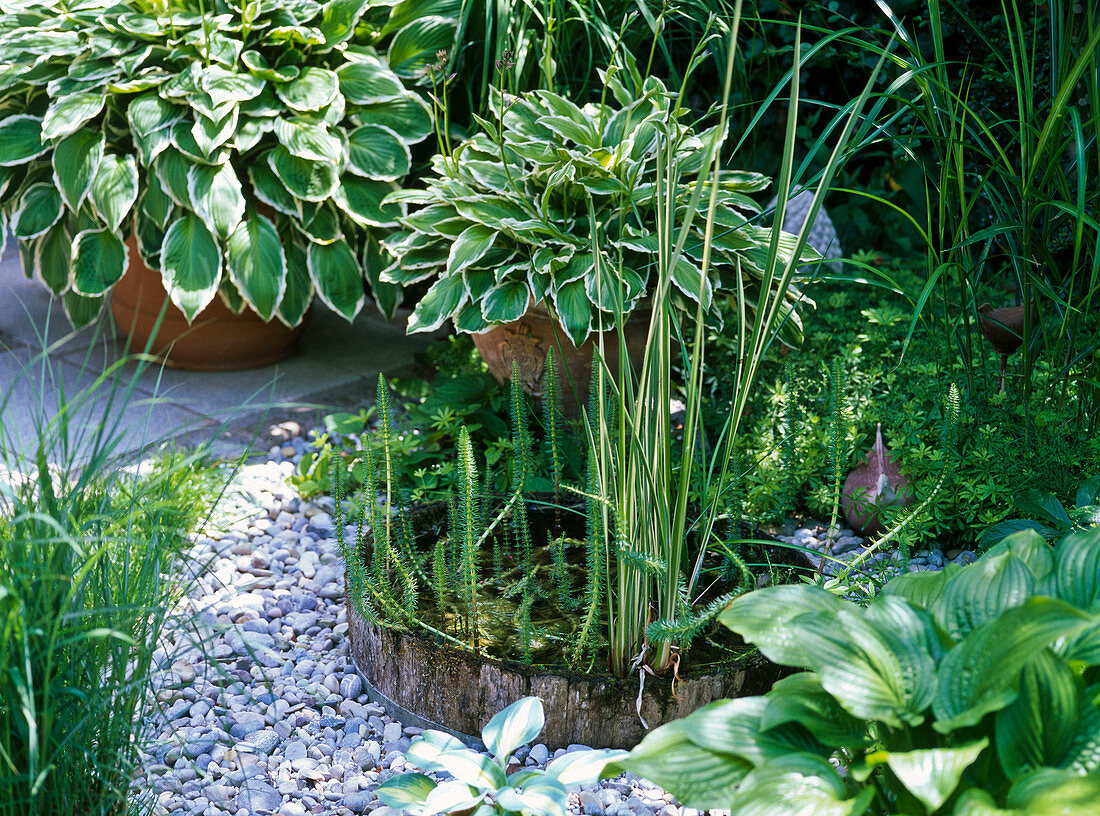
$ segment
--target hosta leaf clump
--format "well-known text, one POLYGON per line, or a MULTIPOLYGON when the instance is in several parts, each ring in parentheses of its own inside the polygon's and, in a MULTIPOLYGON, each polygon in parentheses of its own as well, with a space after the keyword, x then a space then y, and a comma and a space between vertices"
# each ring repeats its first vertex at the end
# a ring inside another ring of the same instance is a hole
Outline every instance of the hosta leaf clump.
POLYGON ((24 247, 28 270, 64 299, 70 318, 78 325, 96 318, 106 294, 125 270, 124 240, 133 233, 143 261, 160 272, 171 299, 192 320, 220 290, 227 303, 294 326, 301 321, 314 295, 350 321, 363 305, 366 280, 385 312, 400 301, 400 289, 380 281, 377 242, 404 211, 379 204, 411 170, 410 148, 432 130, 429 107, 412 85, 424 77, 421 50, 451 47, 456 27, 453 19, 435 14, 414 27, 392 4, 371 4, 368 0, 214 1, 177 0, 151 7, 134 0, 82 0, 76 3, 31 0, 6 8, 0 19, 0 212, 24 247), (386 51, 396 49, 401 70, 389 67, 386 51))
MULTIPOLYGON (((391 202, 416 205, 385 244, 397 261, 382 276, 397 285, 430 279, 434 283, 409 320, 410 331, 430 331, 450 318, 459 332, 475 333, 519 317, 531 301, 546 305, 578 346, 599 326, 611 328, 653 291, 660 252, 656 231, 665 186, 674 194, 675 223, 685 223, 694 210, 683 253, 671 275, 674 301, 686 307, 701 300, 709 310, 717 293, 737 291, 738 268, 745 279, 742 301, 750 311, 758 301, 773 231, 759 222, 759 208, 752 197, 770 182, 761 174, 729 171, 720 173, 714 235, 710 243, 709 268, 704 276, 705 235, 709 195, 695 195, 708 145, 724 140, 717 127, 698 131, 685 121, 688 113, 658 79, 649 78, 636 95, 614 82, 618 103, 578 105, 550 91, 538 90, 519 97, 495 95, 495 121, 480 121, 483 129, 448 155, 435 155, 426 191, 393 195, 391 202)), ((797 342, 801 326, 792 306, 803 296, 792 286, 786 301, 792 316, 785 324, 785 340, 797 342)), ((780 234, 778 264, 785 264, 794 250, 795 236, 780 234)))
POLYGON ((912 573, 896 579, 865 609, 813 586, 767 588, 734 599, 719 619, 773 660, 807 670, 779 681, 767 696, 719 702, 651 733, 622 765, 666 788, 687 805, 761 816, 818 813, 933 816, 1026 815, 1094 812, 1100 802, 1100 569, 1100 529, 1071 533, 1051 547, 1037 531, 1023 530, 1003 540, 972 565, 936 573, 912 573), (1009 574, 1020 580, 995 580, 1009 574))

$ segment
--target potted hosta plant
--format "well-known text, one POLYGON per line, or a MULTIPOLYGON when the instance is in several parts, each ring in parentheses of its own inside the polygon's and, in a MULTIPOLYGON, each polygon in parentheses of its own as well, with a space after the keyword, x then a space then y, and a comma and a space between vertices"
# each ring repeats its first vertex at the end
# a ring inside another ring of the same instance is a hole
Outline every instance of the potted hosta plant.
MULTIPOLYGON (((657 276, 657 229, 660 219, 683 220, 707 149, 724 138, 716 127, 698 132, 687 122, 687 112, 657 78, 636 81, 636 95, 611 76, 607 83, 617 103, 578 105, 550 91, 538 90, 520 97, 494 95, 496 121, 481 121, 481 131, 449 153, 435 155, 425 189, 391 194, 387 202, 415 205, 384 244, 397 260, 381 277, 394 285, 434 281, 408 321, 409 332, 433 331, 450 318, 459 333, 471 333, 497 378, 509 376, 514 362, 528 391, 537 394, 546 352, 551 347, 567 364, 580 394, 587 393, 593 333, 625 324, 632 313, 645 310, 657 276)), ((760 209, 750 195, 765 189, 770 180, 757 173, 723 171, 720 180, 707 275, 703 281, 704 232, 710 196, 695 197, 696 215, 673 277, 672 297, 683 307, 701 299, 709 311, 717 293, 735 291, 738 266, 745 274, 744 305, 757 302, 773 230, 753 221, 760 209)), ((786 338, 795 341, 801 327, 792 306, 804 295, 792 286, 785 301, 791 316, 784 326, 786 338)), ((632 354, 640 354, 649 321, 641 320, 625 332, 632 354)), ((795 245, 794 235, 780 234, 779 259, 783 264, 795 245)))
MULTIPOLYGON (((401 206, 381 203, 410 170, 410 146, 432 132, 430 108, 405 84, 454 30, 453 21, 429 17, 424 48, 402 39, 395 67, 376 48, 391 10, 374 27, 363 17, 370 4, 364 0, 249 0, 240 5, 172 0, 167 5, 90 0, 75 3, 35 0, 6 7, 0 22, 0 207, 21 247, 26 274, 38 276, 63 302, 76 327, 96 319, 112 289, 114 314, 124 330, 136 321, 138 336, 153 329, 164 299, 139 301, 138 292, 164 287, 171 304, 163 322, 206 324, 212 309, 290 330, 300 326, 314 296, 350 321, 364 304, 365 277, 384 313, 396 306, 400 290, 377 279, 382 265, 375 230, 396 226, 401 206), (144 266, 154 271, 152 282, 136 277, 144 266)), ((194 363, 206 366, 209 353, 232 354, 236 329, 215 328, 194 363)), ((256 360, 220 362, 219 367, 244 367, 256 360)))

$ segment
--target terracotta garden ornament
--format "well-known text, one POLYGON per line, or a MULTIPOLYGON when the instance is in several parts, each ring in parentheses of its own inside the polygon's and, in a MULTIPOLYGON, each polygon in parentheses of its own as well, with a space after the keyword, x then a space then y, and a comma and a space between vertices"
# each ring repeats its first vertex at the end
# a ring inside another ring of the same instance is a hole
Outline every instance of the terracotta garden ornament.
POLYGON ((866 456, 866 462, 853 470, 846 479, 842 491, 841 502, 847 522, 854 531, 865 536, 884 532, 881 516, 882 509, 906 507, 911 503, 913 494, 910 482, 891 459, 883 442, 880 423, 877 428, 875 444, 866 456))
POLYGON ((1005 378, 1008 357, 1021 346, 1025 314, 1024 306, 994 308, 987 302, 978 306, 980 329, 1000 357, 998 394, 1005 394, 1005 378))

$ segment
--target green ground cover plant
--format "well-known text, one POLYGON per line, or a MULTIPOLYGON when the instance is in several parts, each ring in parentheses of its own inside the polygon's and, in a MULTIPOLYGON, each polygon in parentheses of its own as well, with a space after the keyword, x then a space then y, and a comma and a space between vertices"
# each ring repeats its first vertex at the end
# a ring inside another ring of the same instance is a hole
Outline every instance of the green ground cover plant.
MULTIPOLYGON (((61 395, 56 418, 48 419, 45 407, 38 416, 37 439, 25 450, 4 430, 0 435, 0 741, 0 814, 67 813, 77 816, 120 816, 139 806, 144 792, 133 789, 143 722, 157 706, 148 684, 152 655, 182 586, 172 580, 173 562, 185 544, 185 535, 204 519, 220 489, 220 474, 198 453, 166 449, 152 456, 141 468, 125 468, 115 454, 120 440, 118 412, 133 410, 131 387, 119 383, 120 362, 79 394, 61 395)), ((52 369, 40 359, 23 374, 31 378, 40 365, 49 383, 52 369)))
POLYGON ((1018 816, 1090 811, 1100 799, 1100 591, 1100 531, 1071 532, 1053 545, 1029 529, 1002 540, 973 565, 896 578, 865 608, 813 586, 770 587, 736 598, 719 618, 775 662, 804 670, 780 680, 767 695, 717 702, 648 735, 622 766, 665 787, 689 807, 731 809, 733 814, 908 814, 970 816, 998 813, 1018 816))
MULTIPOLYGON (((783 519, 790 513, 828 520, 833 504, 830 453, 834 446, 835 412, 840 411, 841 470, 845 475, 872 445, 876 424, 881 422, 885 443, 913 483, 917 498, 927 497, 939 478, 945 454, 953 457, 950 480, 906 533, 910 545, 974 548, 985 528, 1019 514, 1015 501, 1033 489, 1051 493, 1070 504, 1079 486, 1100 470, 1100 441, 1077 424, 1078 401, 1062 402, 1059 372, 1041 365, 1034 377, 1043 386, 1033 390, 1026 405, 1017 371, 1020 354, 1011 359, 1008 394, 1000 396, 995 388, 996 356, 988 344, 976 348, 974 362, 984 387, 972 393, 961 391, 961 410, 954 452, 944 451, 940 441, 944 399, 952 383, 965 383, 967 367, 956 346, 949 344, 932 319, 920 321, 909 339, 910 296, 878 288, 870 306, 851 283, 827 282, 814 288, 820 306, 805 316, 806 341, 801 349, 784 349, 771 355, 762 375, 763 398, 752 405, 742 452, 745 513, 750 517, 783 519), (840 405, 831 406, 830 371, 838 363, 841 371, 840 405)), ((734 388, 722 374, 734 351, 731 340, 712 334, 711 399, 720 403, 734 388)), ((910 293, 919 287, 920 273, 912 263, 869 257, 910 293)))

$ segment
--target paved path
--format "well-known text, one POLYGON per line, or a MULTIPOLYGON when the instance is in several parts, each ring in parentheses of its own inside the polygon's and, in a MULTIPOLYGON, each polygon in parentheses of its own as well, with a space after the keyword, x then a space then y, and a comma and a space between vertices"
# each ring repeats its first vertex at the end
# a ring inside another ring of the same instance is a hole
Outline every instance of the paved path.
MULTIPOLYGON (((379 371, 394 373, 410 366, 415 352, 427 345, 423 334, 409 339, 404 332, 404 317, 388 323, 370 306, 351 325, 322 306, 314 309, 295 356, 276 365, 240 372, 187 372, 154 366, 142 370, 132 361, 120 366, 110 380, 78 397, 81 407, 72 426, 76 437, 94 427, 106 416, 123 430, 123 452, 135 451, 154 442, 176 438, 195 443, 215 437, 238 450, 253 437, 267 438, 271 423, 302 415, 312 417, 321 405, 354 406, 370 400, 379 371), (133 389, 125 408, 120 408, 126 389, 133 389)), ((37 438, 36 428, 57 418, 58 397, 63 391, 70 401, 119 361, 121 345, 108 318, 80 332, 73 332, 60 306, 40 283, 25 278, 14 242, 9 240, 7 251, 0 260, 0 445, 23 450, 37 438)))

